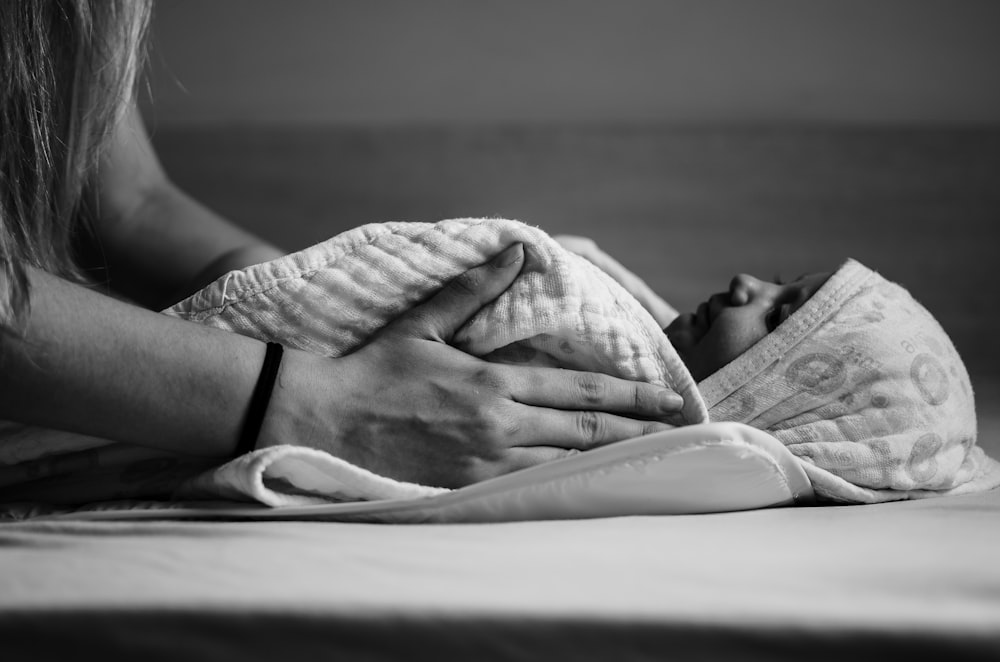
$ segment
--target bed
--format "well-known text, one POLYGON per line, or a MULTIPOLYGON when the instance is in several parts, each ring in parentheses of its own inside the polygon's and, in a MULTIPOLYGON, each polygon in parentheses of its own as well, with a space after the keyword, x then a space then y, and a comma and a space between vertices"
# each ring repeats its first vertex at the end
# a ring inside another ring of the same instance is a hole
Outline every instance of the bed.
POLYGON ((477 659, 885 659, 995 659, 1000 653, 1000 581, 995 550, 1000 549, 1000 491, 981 495, 857 507, 787 508, 697 516, 635 517, 480 525, 386 525, 303 522, 23 522, 0 527, 0 628, 6 659, 60 659, 84 649, 90 659, 477 659))
MULTIPOLYGON (((113 522, 27 519, 0 524, 0 634, 4 659, 287 659, 732 659, 998 659, 1000 648, 1000 490, 981 494, 864 506, 786 507, 727 513, 476 524, 379 524, 301 521, 158 520, 113 522)), ((537 223, 549 230, 593 237, 683 310, 724 284, 734 269, 760 273, 801 271, 851 254, 903 282, 940 318, 972 368, 980 414, 980 444, 994 457, 1000 456, 1000 410, 996 404, 1000 359, 987 340, 1000 333, 1000 314, 977 299, 995 246, 1000 135, 997 130, 774 129, 633 127, 298 129, 157 132, 156 141, 169 171, 193 194, 290 250, 352 226, 374 220, 430 220, 470 214, 498 214, 537 223)))

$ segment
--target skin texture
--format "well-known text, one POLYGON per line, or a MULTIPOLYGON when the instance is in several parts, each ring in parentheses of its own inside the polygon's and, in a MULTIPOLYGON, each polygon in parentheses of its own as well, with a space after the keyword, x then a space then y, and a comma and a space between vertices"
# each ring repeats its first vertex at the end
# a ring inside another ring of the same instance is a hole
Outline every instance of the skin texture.
POLYGON ((739 274, 733 278, 727 291, 715 294, 698 306, 696 312, 680 315, 664 331, 697 381, 703 380, 748 350, 776 328, 807 301, 831 275, 831 271, 804 275, 789 283, 763 281, 747 274, 739 274))

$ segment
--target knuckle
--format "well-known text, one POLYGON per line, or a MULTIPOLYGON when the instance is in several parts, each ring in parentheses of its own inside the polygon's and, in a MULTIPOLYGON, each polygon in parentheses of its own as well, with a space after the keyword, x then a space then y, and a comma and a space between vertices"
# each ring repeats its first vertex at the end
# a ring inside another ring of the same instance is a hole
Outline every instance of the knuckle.
MULTIPOLYGON (((478 414, 479 426, 483 435, 491 442, 492 442, 504 435, 505 423, 504 417, 499 413, 495 407, 482 407, 478 414)), ((491 443, 487 445, 492 448, 493 444, 491 443)))
POLYGON ((460 275, 451 281, 450 286, 456 294, 467 296, 472 295, 476 295, 480 289, 482 284, 482 272, 478 269, 472 269, 460 275))
POLYGON ((607 433, 607 423, 605 418, 596 412, 587 411, 583 412, 579 412, 576 417, 576 423, 578 431, 584 440, 592 443, 602 441, 607 433))
POLYGON ((493 392, 504 393, 508 392, 510 385, 507 379, 501 371, 497 370, 494 366, 487 365, 474 371, 471 378, 472 384, 474 388, 486 389, 493 392))
POLYGON ((517 437, 522 433, 523 429, 522 421, 514 416, 505 415, 501 417, 500 426, 502 433, 505 438, 517 437))
POLYGON ((588 405, 595 405, 603 402, 607 396, 608 390, 606 382, 598 375, 591 373, 581 373, 577 379, 577 387, 584 403, 588 405))
MULTIPOLYGON (((506 441, 518 435, 522 429, 521 421, 505 412, 502 407, 494 407, 489 409, 485 416, 488 423, 491 439, 506 441)), ((506 443, 501 444, 497 444, 497 452, 501 452, 506 449, 506 443)))
POLYGON ((507 451, 508 437, 519 429, 519 424, 505 407, 494 401, 484 400, 472 404, 468 413, 471 422, 469 429, 475 440, 476 454, 491 459, 496 459, 507 451))

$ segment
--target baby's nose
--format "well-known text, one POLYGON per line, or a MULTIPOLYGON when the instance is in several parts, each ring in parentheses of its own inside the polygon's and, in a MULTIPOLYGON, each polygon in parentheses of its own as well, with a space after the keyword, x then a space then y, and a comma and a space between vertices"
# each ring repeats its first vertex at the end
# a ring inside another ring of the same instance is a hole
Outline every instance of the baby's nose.
POLYGON ((753 292, 757 290, 761 282, 760 280, 748 274, 742 273, 737 275, 732 280, 729 288, 731 304, 739 306, 748 303, 753 292))

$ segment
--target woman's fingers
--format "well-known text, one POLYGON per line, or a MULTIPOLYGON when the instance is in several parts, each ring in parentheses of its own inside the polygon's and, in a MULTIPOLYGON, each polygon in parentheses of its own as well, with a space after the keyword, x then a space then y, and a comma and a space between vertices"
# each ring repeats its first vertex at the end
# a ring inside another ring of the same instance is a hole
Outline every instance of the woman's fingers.
POLYGON ((566 410, 588 410, 617 413, 633 417, 652 419, 663 419, 680 411, 683 405, 683 398, 674 391, 647 383, 629 381, 597 373, 552 368, 512 366, 506 369, 505 382, 509 391, 507 395, 517 402, 535 406, 566 410))
POLYGON ((517 242, 497 255, 489 262, 469 270, 452 280, 428 301, 413 308, 391 324, 388 329, 412 337, 449 342, 456 331, 460 328, 477 312, 504 292, 516 278, 523 263, 523 245, 517 242))
POLYGON ((565 450, 572 449, 583 451, 616 442, 658 432, 674 429, 674 426, 659 422, 639 420, 617 415, 593 411, 569 411, 532 407, 527 411, 517 412, 519 424, 510 437, 511 451, 516 448, 549 447, 565 450))

